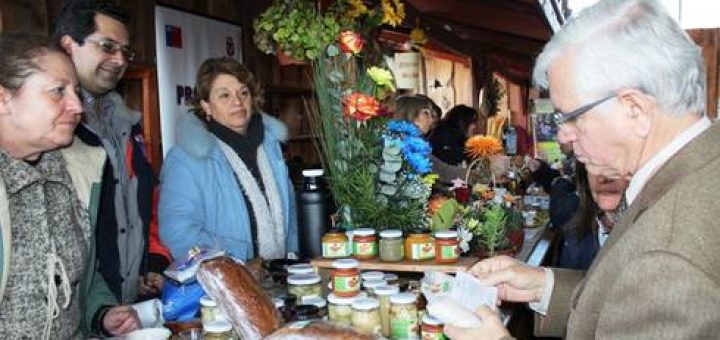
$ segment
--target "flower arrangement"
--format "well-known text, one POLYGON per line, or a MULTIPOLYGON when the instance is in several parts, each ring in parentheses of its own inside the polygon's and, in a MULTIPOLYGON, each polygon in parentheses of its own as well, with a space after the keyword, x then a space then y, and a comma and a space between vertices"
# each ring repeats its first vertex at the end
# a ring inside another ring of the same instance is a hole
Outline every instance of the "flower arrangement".
POLYGON ((477 201, 466 207, 463 214, 459 235, 461 239, 461 249, 465 252, 473 250, 479 251, 488 256, 495 256, 498 250, 506 250, 513 251, 522 246, 523 237, 524 233, 522 228, 524 220, 521 212, 504 202, 499 203, 491 201, 489 202, 477 201))
POLYGON ((465 144, 465 151, 473 160, 468 167, 466 174, 465 182, 467 183, 469 179, 471 171, 478 165, 482 165, 482 171, 490 172, 490 161, 489 157, 495 155, 499 154, 504 150, 500 142, 497 138, 490 136, 476 135, 469 138, 468 139, 465 144))

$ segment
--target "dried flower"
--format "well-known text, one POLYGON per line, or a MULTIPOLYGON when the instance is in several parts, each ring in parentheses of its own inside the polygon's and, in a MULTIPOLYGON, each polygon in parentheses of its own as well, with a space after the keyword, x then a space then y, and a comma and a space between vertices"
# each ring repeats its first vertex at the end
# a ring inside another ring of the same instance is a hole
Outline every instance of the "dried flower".
POLYGON ((399 0, 382 0, 381 4, 383 12, 382 23, 395 27, 399 25, 404 21, 405 15, 404 4, 399 0))
POLYGON ((465 152, 469 155, 474 159, 482 158, 498 154, 502 152, 503 150, 502 146, 499 141, 495 138, 491 136, 476 135, 471 137, 466 141, 465 146, 465 152))
POLYGON ((356 54, 360 52, 364 45, 364 39, 358 34, 352 31, 341 31, 339 38, 339 46, 342 51, 346 53, 356 54))
POLYGON ((373 96, 356 92, 343 98, 343 114, 358 121, 365 121, 379 115, 380 109, 380 104, 373 96))

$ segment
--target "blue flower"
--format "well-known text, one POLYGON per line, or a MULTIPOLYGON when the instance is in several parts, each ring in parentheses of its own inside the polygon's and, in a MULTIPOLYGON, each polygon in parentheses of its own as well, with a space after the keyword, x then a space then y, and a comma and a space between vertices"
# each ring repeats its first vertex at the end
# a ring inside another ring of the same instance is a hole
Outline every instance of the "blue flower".
POLYGON ((420 137, 407 137, 403 139, 404 145, 404 153, 417 153, 426 156, 431 153, 431 146, 427 141, 420 137))
POLYGON ((416 137, 421 135, 420 131, 415 124, 408 122, 404 120, 393 120, 387 123, 387 129, 389 133, 398 134, 416 137))
POLYGON ((422 174, 430 172, 432 170, 432 166, 430 161, 428 157, 415 153, 405 155, 406 160, 415 172, 422 174))

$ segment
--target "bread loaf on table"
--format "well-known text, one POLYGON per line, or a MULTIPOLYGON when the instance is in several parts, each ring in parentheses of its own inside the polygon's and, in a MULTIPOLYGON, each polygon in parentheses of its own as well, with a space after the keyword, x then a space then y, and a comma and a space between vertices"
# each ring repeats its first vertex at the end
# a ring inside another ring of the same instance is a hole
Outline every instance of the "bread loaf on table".
POLYGON ((226 313, 237 333, 244 339, 259 339, 270 334, 282 326, 281 318, 270 297, 266 294, 244 266, 227 257, 221 257, 201 263, 197 274, 197 278, 207 294, 215 301, 220 309, 226 313))
POLYGON ((276 332, 265 338, 265 340, 374 340, 376 337, 358 332, 351 328, 336 324, 320 321, 301 321, 289 324, 276 332))

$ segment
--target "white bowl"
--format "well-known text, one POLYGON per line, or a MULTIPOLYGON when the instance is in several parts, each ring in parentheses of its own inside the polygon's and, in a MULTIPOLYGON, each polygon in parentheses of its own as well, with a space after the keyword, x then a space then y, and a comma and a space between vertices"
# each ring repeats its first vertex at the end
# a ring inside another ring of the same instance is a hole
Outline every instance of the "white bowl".
POLYGON ((166 328, 147 328, 134 331, 123 336, 122 339, 129 340, 153 340, 168 339, 171 335, 171 331, 166 328))

